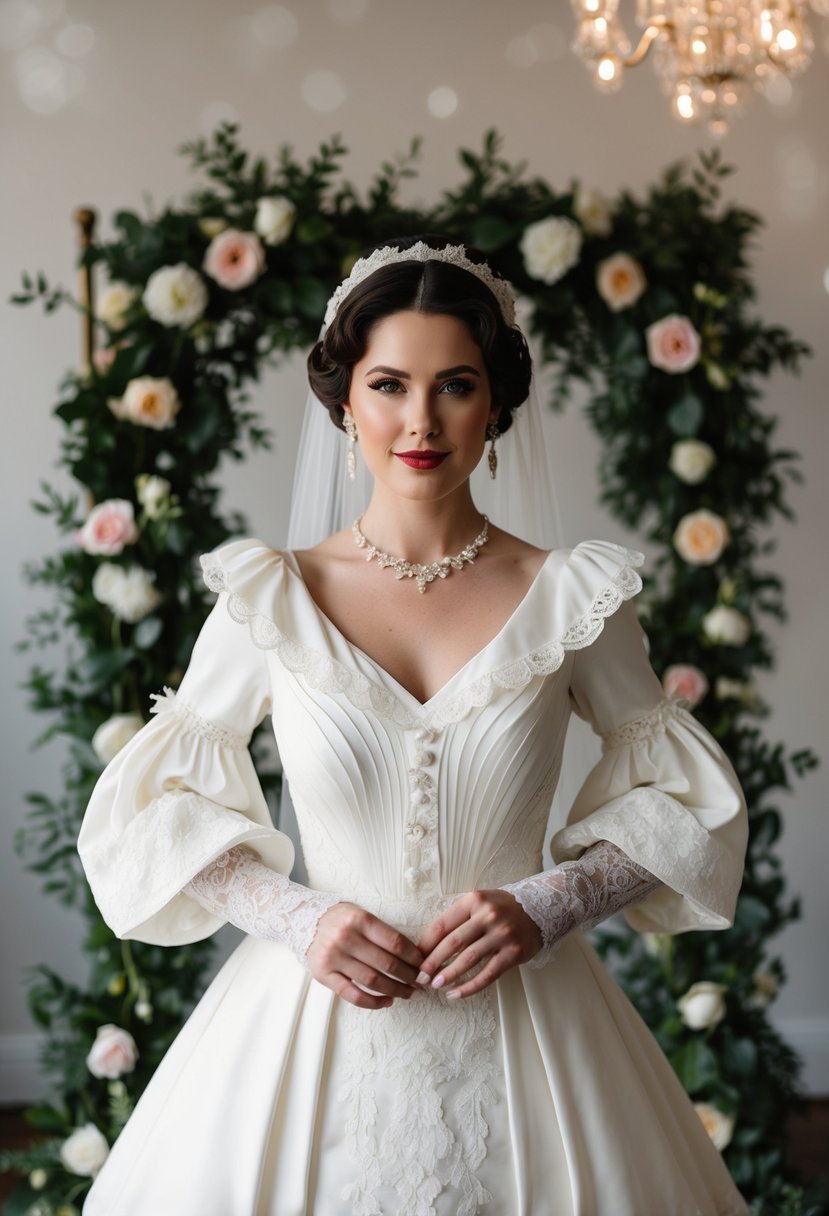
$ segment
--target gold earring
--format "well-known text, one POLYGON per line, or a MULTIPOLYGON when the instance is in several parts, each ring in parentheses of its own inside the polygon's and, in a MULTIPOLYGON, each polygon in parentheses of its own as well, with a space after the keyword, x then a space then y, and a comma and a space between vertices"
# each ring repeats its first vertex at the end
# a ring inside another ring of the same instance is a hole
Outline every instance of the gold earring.
POLYGON ((488 461, 491 479, 495 479, 497 470, 498 458, 495 446, 496 441, 500 434, 497 423, 491 422, 487 428, 486 437, 490 442, 490 449, 488 455, 488 461))
POLYGON ((356 457, 355 450, 357 438, 357 432, 356 425, 352 416, 348 413, 344 411, 343 426, 348 436, 349 444, 346 460, 347 472, 349 479, 354 481, 356 474, 356 457))

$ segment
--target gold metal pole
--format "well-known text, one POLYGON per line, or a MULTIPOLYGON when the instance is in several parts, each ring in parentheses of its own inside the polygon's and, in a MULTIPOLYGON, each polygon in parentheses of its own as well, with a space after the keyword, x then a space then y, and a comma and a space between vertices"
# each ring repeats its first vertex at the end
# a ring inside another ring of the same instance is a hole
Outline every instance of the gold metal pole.
MULTIPOLYGON (((94 305, 94 290, 91 265, 84 265, 80 268, 79 285, 79 297, 84 310, 82 342, 82 369, 86 376, 91 375, 95 344, 94 305)), ((79 245, 82 251, 88 249, 92 242, 97 215, 92 207, 80 207, 74 213, 73 218, 79 229, 79 245)))

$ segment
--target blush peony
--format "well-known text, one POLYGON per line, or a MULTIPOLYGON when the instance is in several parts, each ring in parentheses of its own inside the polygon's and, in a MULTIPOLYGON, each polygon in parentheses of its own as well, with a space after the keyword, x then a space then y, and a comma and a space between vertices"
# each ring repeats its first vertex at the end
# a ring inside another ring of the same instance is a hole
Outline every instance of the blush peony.
POLYGON ((130 501, 122 499, 108 499, 93 507, 83 526, 75 535, 75 539, 84 551, 92 555, 115 556, 121 553, 126 545, 136 543, 139 535, 134 516, 134 508, 130 501))
POLYGON ((296 214, 296 206, 285 196, 261 197, 257 203, 257 210, 254 222, 254 228, 267 245, 273 246, 281 243, 288 238, 292 230, 296 214))
POLYGON ((127 1031, 113 1024, 106 1024, 98 1028, 95 1040, 86 1058, 86 1063, 89 1070, 95 1077, 113 1080, 134 1070, 139 1053, 134 1039, 127 1031))
POLYGON ((527 272, 532 277, 549 285, 559 280, 579 259, 583 239, 581 229, 573 220, 565 217, 551 217, 527 226, 521 239, 520 246, 527 272))
POLYGON ((726 521, 718 515, 704 508, 685 516, 680 520, 673 537, 673 544, 680 556, 691 565, 710 565, 717 561, 730 539, 730 533, 726 521))
POLYGON ((703 481, 716 463, 716 455, 712 447, 705 442, 693 439, 679 440, 673 444, 669 460, 669 468, 680 480, 687 484, 697 484, 703 481))
POLYGON ((598 293, 612 311, 617 312, 633 305, 640 297, 646 288, 647 283, 643 270, 638 262, 623 252, 619 252, 597 264, 596 281, 598 293))
POLYGON ((686 664, 675 664, 668 667, 663 674, 663 688, 668 697, 681 697, 693 708, 702 701, 709 689, 709 683, 704 673, 694 665, 686 664))
POLYGON ((178 326, 187 329, 203 315, 209 299, 208 291, 202 276, 184 262, 160 268, 150 276, 143 294, 142 301, 149 316, 166 327, 178 326))
POLYGON ((700 335, 686 316, 671 314, 647 327, 645 331, 648 358, 652 365, 670 374, 683 373, 693 368, 698 361, 701 349, 700 335))
POLYGON ((234 291, 243 289, 255 281, 264 272, 266 265, 265 252, 259 237, 255 233, 243 232, 229 227, 213 239, 205 252, 202 269, 223 288, 234 291))
POLYGON ((110 398, 108 402, 110 408, 117 418, 139 425, 158 430, 167 429, 173 426, 175 417, 181 408, 181 402, 174 386, 168 378, 159 378, 147 376, 129 380, 122 398, 110 398))
POLYGON ((102 1167, 109 1153, 109 1143, 94 1123, 88 1123, 73 1132, 63 1144, 60 1150, 60 1160, 69 1172, 84 1176, 94 1177, 102 1167))
POLYGON ((708 981, 702 981, 693 984, 677 1002, 683 1022, 692 1030, 708 1029, 718 1024, 726 1014, 726 1006, 724 998, 725 985, 708 981))

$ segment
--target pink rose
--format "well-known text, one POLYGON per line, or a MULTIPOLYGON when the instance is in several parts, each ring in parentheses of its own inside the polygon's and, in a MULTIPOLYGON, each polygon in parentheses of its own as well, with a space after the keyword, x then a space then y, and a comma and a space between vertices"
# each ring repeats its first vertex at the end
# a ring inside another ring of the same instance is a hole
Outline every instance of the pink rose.
POLYGON ((98 1028, 95 1040, 86 1058, 87 1067, 94 1076, 113 1080, 125 1073, 133 1071, 139 1054, 134 1038, 125 1030, 112 1024, 107 1024, 98 1028))
POLYGON ((674 375, 690 370, 698 361, 701 347, 700 335, 687 317, 676 314, 671 314, 652 324, 645 331, 648 357, 652 365, 674 375))
POLYGON ((692 708, 702 701, 709 689, 709 683, 704 673, 694 665, 675 664, 670 666, 665 670, 662 683, 666 695, 670 697, 682 697, 692 708))
POLYGON ((134 543, 138 540, 139 533, 135 523, 133 506, 130 501, 122 499, 109 499, 93 507, 84 525, 75 535, 75 539, 85 552, 95 555, 115 556, 121 553, 126 545, 134 543))
POLYGON ((256 233, 245 233, 230 227, 215 237, 207 248, 203 262, 203 270, 223 287, 229 290, 238 290, 248 286, 261 275, 266 265, 265 249, 256 233))

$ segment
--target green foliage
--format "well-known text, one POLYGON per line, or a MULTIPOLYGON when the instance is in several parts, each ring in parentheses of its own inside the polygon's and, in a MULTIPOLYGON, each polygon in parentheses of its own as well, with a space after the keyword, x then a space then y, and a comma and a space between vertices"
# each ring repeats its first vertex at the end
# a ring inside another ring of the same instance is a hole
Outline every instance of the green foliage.
MULTIPOLYGON (((54 1096, 27 1112, 31 1126, 50 1138, 0 1160, 0 1168, 48 1171, 44 1189, 20 1183, 9 1212, 79 1203, 88 1183, 63 1169, 58 1148, 72 1129, 91 1121, 113 1141, 200 991, 210 943, 169 950, 116 939, 101 919, 79 865, 75 840, 102 763, 91 743, 98 727, 116 712, 146 715, 150 691, 177 685, 208 607, 195 571, 197 556, 247 528, 239 514, 220 512, 215 476, 219 460, 272 444, 245 391, 267 366, 315 341, 327 298, 361 252, 381 238, 434 230, 479 247, 525 299, 544 361, 557 370, 552 406, 561 408, 579 383, 589 388, 588 417, 602 440, 601 498, 617 518, 657 551, 641 602, 656 672, 688 663, 705 675, 708 690, 694 710, 732 759, 749 801, 750 837, 744 883, 732 929, 666 937, 605 930, 599 945, 693 1098, 735 1120, 724 1158, 757 1216, 817 1216, 819 1195, 801 1188, 781 1160, 780 1133, 798 1101, 798 1060, 770 1025, 765 1007, 786 978, 783 962, 769 952, 771 938, 800 915, 799 900, 788 895, 776 849, 783 827, 778 798, 817 763, 811 752, 766 741, 759 726, 767 712, 752 677, 774 663, 763 622, 785 619, 784 585, 764 563, 773 548, 761 531, 778 516, 793 519, 787 493, 800 479, 797 453, 774 446, 775 420, 760 409, 762 379, 779 369, 797 372, 806 346, 755 315, 750 249, 762 221, 752 212, 723 202, 723 180, 732 172, 716 151, 671 167, 641 200, 624 191, 609 206, 605 224, 581 211, 581 184, 560 192, 503 157, 499 135, 487 132, 480 151, 461 149, 462 180, 429 210, 401 205, 400 186, 415 175, 420 142, 384 163, 362 197, 341 174, 347 149, 335 135, 302 165, 285 145, 271 163, 240 148, 237 125, 225 122, 212 136, 179 148, 203 181, 182 206, 155 214, 117 213, 114 240, 91 245, 80 258, 128 292, 120 312, 97 320, 107 361, 64 377, 55 411, 63 426, 61 464, 86 492, 63 497, 45 481, 32 509, 52 518, 64 545, 58 554, 26 567, 26 579, 49 589, 55 605, 31 616, 20 649, 44 650, 70 638, 66 669, 34 664, 26 684, 31 707, 51 719, 36 745, 64 735, 68 751, 60 796, 32 792, 16 847, 48 892, 86 918, 90 976, 83 989, 43 966, 31 968, 30 1006, 47 1037, 43 1056, 54 1096), (75 537, 92 505, 116 497, 133 504, 139 539, 107 560, 117 568, 135 564, 153 573, 161 599, 136 622, 121 621, 92 591, 104 558, 86 552, 75 537), (222 227, 254 235, 261 198, 286 198, 296 211, 285 230, 261 244, 262 270, 242 287, 225 288, 204 270, 205 255, 222 227), (200 272, 207 299, 197 318, 169 325, 149 315, 142 295, 152 274, 180 262, 200 272), (580 220, 582 243, 575 266, 541 278, 521 247, 528 226, 550 219, 580 220), (673 313, 689 320, 699 337, 699 356, 682 372, 667 372, 649 360, 647 327, 673 313), (113 1082, 94 1078, 84 1063, 98 1027, 109 1022, 129 1030, 140 1049, 136 1069, 113 1082), (140 425, 117 410, 131 382, 146 376, 169 381, 182 405, 171 426, 140 425), (686 561, 673 541, 679 521, 702 508, 715 513, 727 524, 727 542, 709 562, 686 561), (645 278, 642 292, 624 307, 611 307, 596 282, 604 260, 621 251, 635 260, 645 278), (722 985, 726 1016, 704 1031, 685 1025, 676 1001, 700 980, 722 985), (723 645, 705 634, 705 614, 717 605, 742 612, 751 629, 744 645, 723 645), (703 479, 692 482, 672 470, 674 444, 689 439, 709 444, 717 460, 703 479), (170 486, 152 510, 137 491, 141 475, 163 476, 170 486)), ((69 293, 27 273, 11 303, 83 308, 69 293)), ((259 763, 260 779, 272 795, 278 780, 259 763)))

